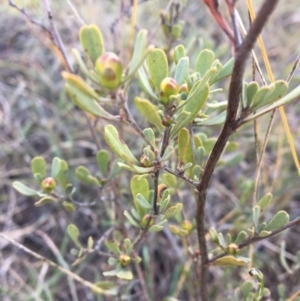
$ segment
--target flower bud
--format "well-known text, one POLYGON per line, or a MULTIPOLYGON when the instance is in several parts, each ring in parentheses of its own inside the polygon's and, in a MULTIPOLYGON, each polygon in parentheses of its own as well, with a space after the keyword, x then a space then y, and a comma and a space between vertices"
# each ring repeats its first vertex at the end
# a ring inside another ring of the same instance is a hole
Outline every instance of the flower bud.
POLYGON ((179 93, 186 93, 187 94, 189 92, 188 85, 185 83, 181 85, 179 89, 179 93))
POLYGON ((142 166, 147 167, 151 167, 152 165, 150 161, 149 157, 144 154, 143 153, 140 159, 140 163, 141 161, 142 166))
POLYGON ((141 222, 142 229, 143 227, 144 229, 147 225, 149 221, 149 219, 151 219, 149 225, 150 226, 154 224, 154 220, 150 214, 146 214, 143 218, 141 222))
POLYGON ((192 222, 188 220, 184 220, 181 224, 181 229, 185 230, 186 232, 187 230, 187 234, 190 233, 193 228, 193 226, 192 222))
POLYGON ((122 266, 126 266, 131 262, 131 258, 127 255, 125 254, 121 254, 119 257, 119 262, 122 266))
POLYGON ((237 245, 233 243, 229 244, 226 248, 226 252, 231 255, 235 255, 239 252, 239 248, 238 245, 237 245))
POLYGON ((162 124, 167 127, 171 125, 173 120, 172 121, 172 117, 168 115, 166 116, 164 116, 162 120, 162 124))
POLYGON ((55 181, 52 177, 48 177, 44 179, 41 184, 41 188, 42 188, 44 192, 49 193, 50 193, 54 190, 56 186, 56 182, 55 181))
POLYGON ((111 90, 115 90, 119 85, 122 79, 123 66, 118 56, 115 54, 111 52, 107 52, 103 54, 96 60, 95 67, 99 74, 100 79, 100 83, 103 87, 108 89, 111 90))
POLYGON ((175 95, 179 93, 179 86, 175 79, 168 77, 161 82, 160 89, 161 89, 160 96, 161 101, 164 105, 168 105, 170 101, 170 97, 171 95, 175 95))

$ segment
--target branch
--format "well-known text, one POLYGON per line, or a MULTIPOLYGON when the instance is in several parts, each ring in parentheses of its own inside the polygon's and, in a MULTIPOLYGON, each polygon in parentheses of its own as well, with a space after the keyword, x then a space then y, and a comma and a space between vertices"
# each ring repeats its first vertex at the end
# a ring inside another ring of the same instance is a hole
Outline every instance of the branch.
POLYGON ((238 47, 229 90, 228 105, 226 119, 223 128, 209 157, 200 181, 196 188, 198 190, 197 203, 196 219, 198 239, 201 257, 201 278, 200 283, 201 297, 203 301, 208 301, 206 274, 206 265, 209 260, 208 258, 205 235, 205 206, 208 186, 214 170, 218 162, 225 147, 229 137, 234 132, 237 121, 237 115, 242 87, 243 75, 245 70, 246 62, 254 45, 256 40, 274 9, 278 1, 279 0, 265 0, 262 6, 250 28, 248 33, 240 47, 238 47))
POLYGON ((193 180, 186 176, 184 174, 177 171, 172 170, 172 169, 165 165, 163 165, 163 170, 164 170, 177 177, 182 179, 190 184, 194 186, 197 186, 198 184, 198 182, 193 181, 193 180))
MULTIPOLYGON (((300 223, 300 217, 299 217, 291 221, 284 226, 279 228, 275 230, 271 233, 270 234, 263 237, 259 236, 252 237, 248 239, 247 239, 238 245, 238 249, 241 249, 245 247, 260 241, 266 239, 275 235, 300 223)), ((225 252, 224 252, 208 260, 207 264, 213 263, 214 261, 227 255, 229 254, 225 252)))

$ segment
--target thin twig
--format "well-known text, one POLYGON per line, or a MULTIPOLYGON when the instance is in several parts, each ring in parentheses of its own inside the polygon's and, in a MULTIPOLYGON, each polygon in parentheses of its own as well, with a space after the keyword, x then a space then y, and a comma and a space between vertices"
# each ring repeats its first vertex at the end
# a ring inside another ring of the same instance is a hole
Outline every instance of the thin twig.
POLYGON ((194 186, 196 186, 200 183, 194 181, 188 177, 181 173, 177 171, 175 171, 165 165, 163 165, 162 169, 166 171, 175 176, 184 180, 190 184, 194 186))
POLYGON ((72 68, 67 56, 65 47, 58 30, 54 21, 53 15, 51 9, 50 2, 49 4, 48 0, 44 0, 45 5, 47 12, 48 17, 51 29, 52 34, 56 40, 57 42, 58 49, 59 49, 65 62, 68 71, 73 73, 72 68))
MULTIPOLYGON (((268 235, 261 237, 262 236, 257 236, 249 238, 242 242, 243 243, 238 244, 238 249, 241 249, 245 247, 253 244, 262 240, 264 240, 277 234, 296 225, 300 223, 300 217, 299 217, 291 221, 284 226, 277 229, 268 235)), ((225 256, 229 254, 225 252, 224 252, 208 260, 207 264, 211 264, 212 263, 216 260, 225 256)))
POLYGON ((67 0, 68 5, 69 5, 73 12, 80 24, 81 25, 83 26, 86 25, 86 24, 81 17, 78 12, 76 8, 71 1, 72 0, 67 0))
POLYGON ((105 295, 109 295, 109 293, 99 287, 88 281, 87 281, 76 274, 73 273, 67 269, 62 267, 58 265, 52 261, 40 255, 29 249, 23 245, 12 239, 1 233, 0 232, 0 237, 10 242, 10 243, 26 253, 48 264, 61 272, 71 278, 82 284, 87 287, 88 287, 97 293, 105 295))
POLYGON ((205 166, 199 185, 196 187, 198 191, 197 202, 196 220, 198 236, 198 241, 200 249, 201 259, 201 276, 200 285, 202 301, 207 301, 208 299, 206 275, 207 273, 206 263, 208 262, 208 258, 205 234, 205 206, 208 186, 214 170, 218 162, 230 136, 235 130, 237 119, 237 115, 242 85, 243 76, 247 60, 256 40, 274 9, 278 1, 279 0, 266 0, 263 4, 247 35, 238 50, 236 56, 229 91, 229 99, 226 118, 223 128, 209 157, 205 166))

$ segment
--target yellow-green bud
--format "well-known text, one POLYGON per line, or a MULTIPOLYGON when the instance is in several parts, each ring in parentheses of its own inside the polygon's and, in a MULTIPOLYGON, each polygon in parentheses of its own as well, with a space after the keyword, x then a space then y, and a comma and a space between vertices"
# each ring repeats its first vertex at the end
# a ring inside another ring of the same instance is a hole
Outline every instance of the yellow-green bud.
POLYGON ((181 224, 181 229, 185 230, 186 231, 188 232, 186 233, 190 233, 193 228, 192 222, 188 220, 184 220, 181 224))
POLYGON ((126 266, 131 262, 131 258, 127 255, 125 254, 121 254, 119 257, 119 262, 122 266, 126 266))
POLYGON ((177 95, 179 92, 179 86, 175 79, 168 77, 161 82, 160 89, 161 89, 160 96, 161 101, 164 105, 168 105, 170 101, 170 96, 173 95, 177 95))
POLYGON ((96 69, 99 74, 100 79, 100 83, 103 87, 108 89, 110 90, 114 90, 118 87, 121 82, 122 78, 123 67, 120 58, 115 54, 111 52, 107 52, 103 54, 97 59, 97 60, 95 64, 96 69))
POLYGON ((162 123, 163 125, 167 127, 171 125, 173 120, 172 121, 172 117, 168 115, 164 117, 163 116, 162 123))
POLYGON ((239 252, 239 248, 238 245, 237 245, 233 243, 229 244, 226 248, 226 252, 231 255, 235 255, 239 252))
POLYGON ((188 85, 185 83, 181 85, 179 89, 179 93, 185 93, 183 92, 188 93, 189 92, 188 85))
POLYGON ((141 161, 142 166, 147 167, 151 167, 152 165, 150 161, 149 157, 144 154, 143 153, 140 159, 140 163, 141 161))
POLYGON ((146 214, 143 218, 141 222, 141 225, 144 229, 148 224, 150 218, 151 219, 149 225, 150 226, 152 226, 154 222, 154 220, 150 214, 146 214))
POLYGON ((55 181, 52 177, 48 177, 44 179, 41 184, 41 188, 42 188, 44 192, 49 193, 50 193, 54 190, 56 186, 56 182, 55 181))

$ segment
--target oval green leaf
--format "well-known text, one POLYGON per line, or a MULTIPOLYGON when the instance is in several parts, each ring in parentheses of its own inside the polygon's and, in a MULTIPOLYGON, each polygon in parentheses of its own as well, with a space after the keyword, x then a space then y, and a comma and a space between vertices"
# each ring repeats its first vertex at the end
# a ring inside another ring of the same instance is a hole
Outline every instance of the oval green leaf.
POLYGON ((95 63, 95 62, 99 56, 101 56, 104 52, 104 46, 103 37, 101 32, 97 25, 92 24, 90 25, 85 25, 80 29, 79 36, 80 42, 85 51, 93 63, 95 63))
POLYGON ((160 93, 160 85, 164 78, 168 77, 168 63, 167 58, 165 52, 161 49, 154 49, 149 52, 148 59, 148 65, 150 76, 154 84, 157 93, 160 93))

